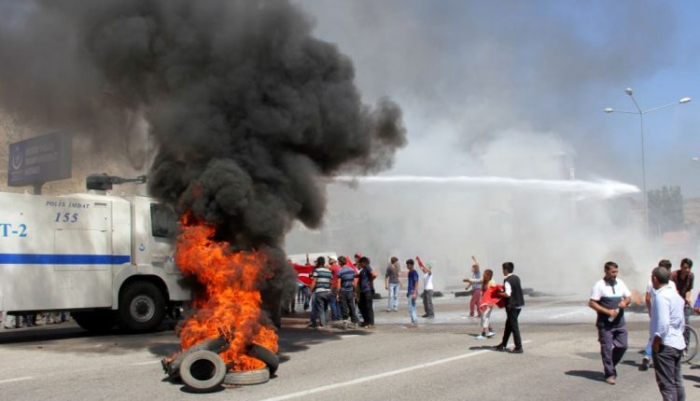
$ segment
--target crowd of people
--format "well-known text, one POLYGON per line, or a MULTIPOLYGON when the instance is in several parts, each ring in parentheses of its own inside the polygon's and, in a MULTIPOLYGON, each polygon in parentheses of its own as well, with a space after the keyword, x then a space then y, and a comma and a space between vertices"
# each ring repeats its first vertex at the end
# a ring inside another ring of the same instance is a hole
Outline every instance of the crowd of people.
MULTIPOLYGON (((681 371, 681 361, 689 340, 686 328, 692 312, 700 314, 700 293, 694 304, 691 299, 694 280, 692 259, 683 258, 678 270, 673 271, 671 262, 663 258, 651 272, 645 296, 645 300, 650 318, 649 339, 640 364, 642 371, 654 367, 657 384, 664 400, 683 400, 685 396, 681 371)), ((310 275, 309 294, 304 299, 311 304, 312 312, 308 328, 325 327, 335 321, 340 321, 343 327, 360 327, 370 328, 374 327, 374 281, 380 275, 370 264, 370 259, 357 253, 354 264, 341 255, 337 260, 318 257, 310 275), (335 313, 333 303, 338 305, 335 313)), ((492 349, 518 354, 524 353, 518 320, 525 303, 520 278, 514 274, 514 264, 510 262, 502 263, 503 284, 496 284, 493 270, 487 269, 482 273, 477 259, 472 256, 471 276, 465 280, 467 290, 472 290, 469 306, 469 318, 479 318, 480 333, 475 339, 484 340, 496 335, 491 324, 491 314, 495 308, 505 308, 506 321, 501 341, 492 349), (507 348, 512 334, 515 347, 507 348)), ((627 350, 628 338, 624 316, 626 308, 630 306, 632 293, 618 276, 619 266, 610 260, 603 267, 604 276, 593 286, 588 304, 597 314, 596 325, 605 381, 611 385, 616 385, 618 374, 616 368, 627 350)), ((405 260, 406 289, 403 283, 399 259, 392 256, 384 274, 384 287, 388 294, 387 313, 398 312, 401 291, 405 290, 409 321, 407 328, 418 327, 418 315, 416 308, 421 278, 417 268, 422 272, 423 285, 422 298, 424 311, 423 318, 432 319, 435 315, 432 299, 433 291, 433 274, 431 265, 422 262, 421 257, 405 260)))
MULTIPOLYGON (((294 313, 296 303, 303 304, 305 311, 310 309, 309 328, 325 328, 335 323, 344 328, 355 327, 372 328, 374 323, 375 280, 380 273, 370 265, 370 258, 355 253, 354 262, 344 256, 336 258, 319 256, 312 265, 307 255, 306 265, 299 265, 289 261, 298 272, 307 271, 310 279, 305 283, 300 281, 298 294, 286 305, 283 312, 294 313)), ((479 318, 483 332, 476 339, 485 339, 496 335, 490 323, 491 313, 495 307, 505 308, 507 318, 502 340, 494 349, 518 354, 523 352, 518 317, 524 304, 524 297, 519 277, 514 274, 514 265, 510 261, 503 264, 504 285, 495 285, 492 269, 487 269, 482 277, 478 261, 473 256, 472 277, 466 280, 473 291, 470 306, 470 317, 479 318), (506 348, 511 335, 514 339, 514 349, 506 348)), ((425 263, 419 258, 405 260, 406 274, 406 300, 409 318, 408 328, 418 327, 417 301, 422 277, 422 289, 421 296, 424 313, 421 317, 429 320, 435 317, 433 301, 433 273, 431 263, 425 263)), ((392 256, 384 274, 384 287, 388 294, 386 313, 398 312, 400 294, 404 289, 400 260, 392 256)))
MULTIPOLYGON (((645 298, 650 319, 649 330, 649 339, 642 359, 641 370, 647 370, 653 364, 658 387, 664 400, 685 400, 681 362, 689 341, 689 333, 685 329, 692 312, 700 313, 700 294, 694 305, 691 300, 691 292, 694 282, 694 276, 691 271, 693 264, 692 260, 685 258, 680 262, 680 269, 672 272, 672 263, 666 259, 661 260, 651 272, 645 298)), ((618 377, 616 366, 620 362, 628 347, 628 335, 624 317, 625 309, 631 304, 631 292, 622 280, 618 278, 619 268, 615 262, 609 261, 604 266, 604 277, 594 285, 588 305, 598 313, 596 323, 605 379, 608 384, 615 385, 618 377)))

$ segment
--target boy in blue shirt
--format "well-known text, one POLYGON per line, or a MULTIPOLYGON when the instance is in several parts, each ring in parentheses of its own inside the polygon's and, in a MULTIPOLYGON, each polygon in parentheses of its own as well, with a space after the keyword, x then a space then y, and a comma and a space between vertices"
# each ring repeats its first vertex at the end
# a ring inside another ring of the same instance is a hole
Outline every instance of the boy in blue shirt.
POLYGON ((411 323, 408 327, 417 327, 417 322, 416 303, 418 288, 419 275, 414 269, 414 262, 411 258, 406 261, 406 265, 408 270, 408 283, 407 300, 411 323))

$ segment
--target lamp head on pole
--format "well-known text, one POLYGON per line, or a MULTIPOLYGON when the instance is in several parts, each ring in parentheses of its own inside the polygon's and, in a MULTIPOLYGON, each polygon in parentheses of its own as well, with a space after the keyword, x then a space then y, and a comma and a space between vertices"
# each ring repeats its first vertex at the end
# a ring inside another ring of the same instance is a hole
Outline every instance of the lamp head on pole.
POLYGON ((679 100, 680 105, 681 104, 689 103, 692 99, 689 97, 685 97, 679 100))
POLYGON ((631 88, 627 88, 626 87, 625 92, 628 96, 632 96, 633 94, 633 92, 631 88))
POLYGON ((605 113, 612 113, 614 110, 611 108, 606 108, 604 109, 605 113))

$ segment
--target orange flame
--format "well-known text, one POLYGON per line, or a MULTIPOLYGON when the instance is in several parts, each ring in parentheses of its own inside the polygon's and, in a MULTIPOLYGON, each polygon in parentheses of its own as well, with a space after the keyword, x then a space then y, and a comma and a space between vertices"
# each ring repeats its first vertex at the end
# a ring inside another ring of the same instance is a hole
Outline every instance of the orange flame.
POLYGON ((177 241, 175 260, 181 271, 187 276, 194 276, 203 287, 203 291, 194 297, 193 306, 197 311, 193 317, 186 321, 180 335, 183 350, 207 340, 218 338, 223 335, 230 343, 230 348, 220 354, 224 361, 236 371, 251 370, 264 368, 265 364, 259 360, 246 355, 246 349, 252 343, 258 344, 276 353, 278 349, 276 332, 261 309, 261 297, 257 284, 271 277, 265 277, 263 266, 266 261, 264 255, 255 251, 251 252, 233 252, 228 242, 211 240, 215 232, 213 227, 203 224, 190 225, 188 215, 182 218, 182 232, 177 241))
POLYGON ((632 304, 637 305, 643 305, 645 301, 644 302, 644 298, 640 293, 640 292, 635 289, 634 288, 631 292, 631 300, 632 304))

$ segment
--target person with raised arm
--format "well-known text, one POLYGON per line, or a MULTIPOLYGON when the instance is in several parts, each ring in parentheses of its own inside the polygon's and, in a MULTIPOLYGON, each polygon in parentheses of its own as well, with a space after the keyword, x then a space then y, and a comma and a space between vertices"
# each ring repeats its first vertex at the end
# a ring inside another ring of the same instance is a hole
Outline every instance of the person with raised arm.
POLYGON ((468 283, 465 289, 466 290, 472 289, 472 293, 470 303, 470 310, 469 317, 472 318, 477 317, 481 318, 482 314, 481 309, 479 305, 482 293, 482 276, 480 270, 480 266, 475 256, 471 256, 474 263, 471 268, 471 277, 465 280, 468 283))
POLYGON ((432 319, 434 318, 433 295, 433 279, 432 266, 430 263, 424 264, 420 258, 421 257, 416 256, 416 260, 421 270, 423 271, 424 289, 422 299, 423 297, 423 303, 425 314, 421 317, 425 318, 432 319))

